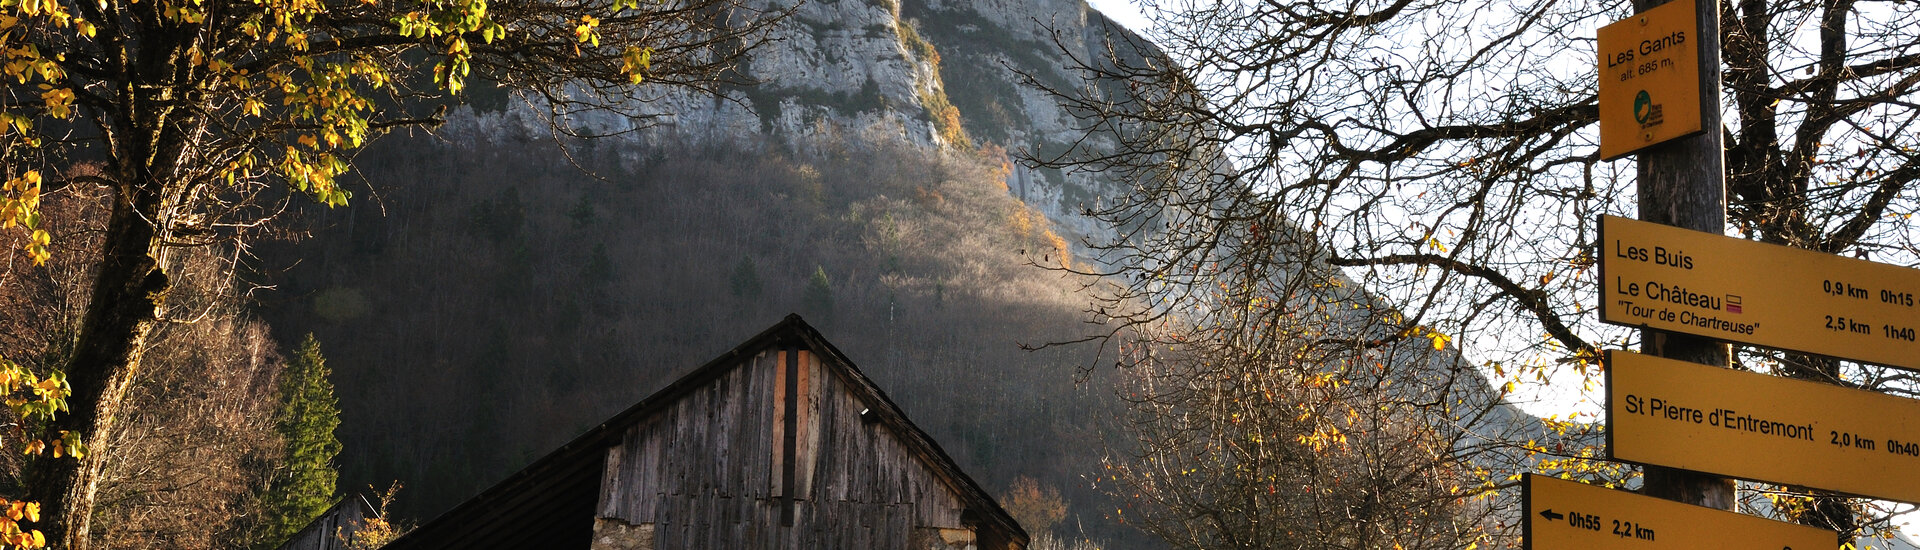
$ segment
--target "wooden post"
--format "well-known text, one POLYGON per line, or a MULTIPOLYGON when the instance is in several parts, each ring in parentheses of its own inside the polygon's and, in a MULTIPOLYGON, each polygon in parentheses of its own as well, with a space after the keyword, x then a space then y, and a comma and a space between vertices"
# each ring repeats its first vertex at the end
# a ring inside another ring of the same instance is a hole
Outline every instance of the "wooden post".
MULTIPOLYGON (((1639 218, 1643 220, 1718 234, 1724 233, 1726 215, 1722 121, 1719 103, 1721 87, 1721 61, 1720 4, 1718 0, 1697 1, 1700 91, 1702 95, 1702 133, 1645 149, 1637 155, 1639 218)), ((1645 466, 1643 492, 1650 496, 1726 510, 1734 510, 1734 480, 1680 469, 1645 466)), ((1642 351, 1647 354, 1724 367, 1730 366, 1729 345, 1716 340, 1643 328, 1642 351)), ((1664 4, 1670 0, 1633 0, 1636 13, 1664 4)))

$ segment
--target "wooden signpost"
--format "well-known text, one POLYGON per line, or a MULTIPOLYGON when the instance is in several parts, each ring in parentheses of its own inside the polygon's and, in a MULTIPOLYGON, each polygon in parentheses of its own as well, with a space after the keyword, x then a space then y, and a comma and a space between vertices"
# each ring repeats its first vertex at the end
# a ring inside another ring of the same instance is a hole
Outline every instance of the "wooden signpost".
POLYGON ((1608 453, 1611 459, 1644 464, 1642 495, 1530 474, 1523 478, 1523 542, 1528 550, 1704 548, 1768 550, 1829 549, 1839 545, 1838 532, 1733 513, 1732 476, 1869 497, 1920 503, 1920 480, 1902 474, 1920 467, 1920 401, 1824 384, 1729 370, 1727 341, 1920 370, 1920 271, 1724 236, 1724 151, 1719 139, 1719 4, 1694 0, 1635 0, 1636 15, 1598 30, 1601 158, 1610 160, 1637 153, 1640 221, 1604 215, 1600 223, 1600 313, 1602 322, 1641 328, 1646 355, 1609 350, 1607 360, 1608 453))
POLYGON ((1523 479, 1524 542, 1527 549, 1628 550, 1691 550, 1705 548, 1732 550, 1831 550, 1837 546, 1835 532, 1667 500, 1529 473, 1523 479))
POLYGON ((1610 216, 1601 217, 1601 320, 1609 323, 1665 330, 1742 343, 1919 370, 1920 366, 1920 270, 1872 262, 1610 216))
POLYGON ((1622 351, 1608 351, 1607 356, 1607 449, 1611 458, 1788 485, 1818 488, 1866 497, 1920 503, 1920 477, 1895 473, 1920 471, 1920 401, 1868 391, 1677 361, 1622 351))

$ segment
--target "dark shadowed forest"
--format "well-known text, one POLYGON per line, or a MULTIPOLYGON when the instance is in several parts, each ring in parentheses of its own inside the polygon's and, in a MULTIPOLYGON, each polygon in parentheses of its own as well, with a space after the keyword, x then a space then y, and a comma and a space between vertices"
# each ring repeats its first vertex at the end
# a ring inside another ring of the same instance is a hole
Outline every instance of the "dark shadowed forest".
POLYGON ((835 135, 798 150, 771 145, 716 148, 574 146, 562 156, 551 139, 530 138, 389 141, 362 154, 361 208, 297 212, 305 237, 261 249, 257 279, 275 288, 257 294, 281 339, 311 331, 325 343, 342 400, 342 489, 405 483, 400 512, 424 520, 463 500, 793 311, 821 329, 991 492, 1002 493, 1023 475, 1061 492, 1073 513, 1061 518, 1061 534, 1115 538, 1110 506, 1085 476, 1098 466, 1111 386, 1082 378, 1092 348, 1021 348, 1083 334, 1079 279, 1035 267, 1076 261, 1045 219, 1008 195, 1004 182, 1009 161, 992 147, 976 154, 931 152, 894 144, 900 141, 835 135))

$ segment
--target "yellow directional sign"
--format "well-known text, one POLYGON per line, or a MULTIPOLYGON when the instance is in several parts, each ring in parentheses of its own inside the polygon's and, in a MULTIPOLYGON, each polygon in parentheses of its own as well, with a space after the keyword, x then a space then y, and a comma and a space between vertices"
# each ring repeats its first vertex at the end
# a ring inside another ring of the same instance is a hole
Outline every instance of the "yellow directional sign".
POLYGON ((1920 370, 1920 342, 1915 339, 1920 324, 1920 270, 1878 263, 1611 216, 1602 216, 1600 232, 1601 321, 1609 323, 1666 330, 1755 345, 1920 370))
POLYGON ((1836 532, 1671 501, 1529 473, 1523 479, 1524 547, 1529 550, 1692 550, 1706 548, 1728 550, 1832 550, 1839 546, 1836 532))
POLYGON ((1702 131, 1701 112, 1706 98, 1700 91, 1699 54, 1699 26, 1696 13, 1696 0, 1676 0, 1603 27, 1598 31, 1599 77, 1598 95, 1601 127, 1601 157, 1611 160, 1649 146, 1702 131))
POLYGON ((1827 490, 1873 498, 1920 503, 1920 477, 1898 473, 1920 471, 1920 400, 1618 351, 1607 352, 1607 449, 1613 459, 1705 472, 1732 477, 1827 490))

